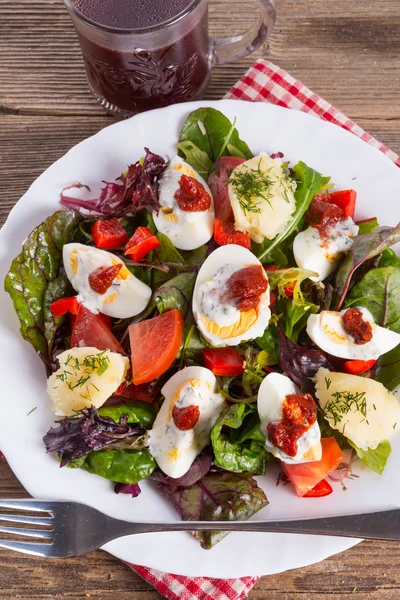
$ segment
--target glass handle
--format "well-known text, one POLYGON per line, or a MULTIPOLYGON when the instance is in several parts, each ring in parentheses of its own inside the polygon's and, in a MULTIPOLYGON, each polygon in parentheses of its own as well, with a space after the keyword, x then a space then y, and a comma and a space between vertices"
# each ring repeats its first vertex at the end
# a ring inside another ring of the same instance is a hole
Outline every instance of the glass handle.
POLYGON ((258 20, 250 29, 243 34, 230 37, 220 38, 215 38, 211 40, 211 58, 212 66, 233 62, 242 59, 250 54, 260 47, 268 38, 274 26, 276 12, 275 9, 275 0, 255 0, 260 8, 258 20))

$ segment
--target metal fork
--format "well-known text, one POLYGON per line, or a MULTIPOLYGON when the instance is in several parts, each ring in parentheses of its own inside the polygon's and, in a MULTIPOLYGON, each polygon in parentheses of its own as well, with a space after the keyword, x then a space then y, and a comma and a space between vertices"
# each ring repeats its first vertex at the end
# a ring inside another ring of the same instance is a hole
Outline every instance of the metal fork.
POLYGON ((110 541, 127 535, 157 532, 188 531, 200 530, 205 531, 216 530, 311 534, 385 540, 400 540, 400 509, 372 513, 323 518, 264 521, 229 522, 223 521, 158 522, 136 523, 128 522, 112 518, 91 507, 80 503, 59 501, 28 500, 0 500, 0 509, 36 512, 39 516, 26 516, 19 514, 0 514, 0 532, 36 538, 43 541, 31 542, 0 540, 0 547, 32 555, 56 558, 61 558, 83 555, 102 546, 110 541), (24 527, 7 526, 8 523, 20 524, 24 527))

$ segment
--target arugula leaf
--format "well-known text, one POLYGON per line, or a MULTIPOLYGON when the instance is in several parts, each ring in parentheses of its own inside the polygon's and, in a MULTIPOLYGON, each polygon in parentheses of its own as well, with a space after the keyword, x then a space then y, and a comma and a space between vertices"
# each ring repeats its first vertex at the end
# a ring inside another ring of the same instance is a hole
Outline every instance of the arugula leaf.
POLYGON ((72 210, 62 210, 56 212, 35 228, 24 243, 20 254, 13 260, 10 270, 5 279, 5 290, 10 294, 20 321, 22 337, 30 343, 38 353, 50 360, 58 321, 51 322, 48 310, 48 303, 54 298, 58 298, 63 289, 66 289, 65 280, 59 280, 56 284, 62 259, 62 249, 65 244, 73 240, 79 225, 82 219, 78 213, 72 210))
POLYGON ((129 484, 134 484, 150 476, 157 465, 154 459, 148 450, 100 450, 92 452, 85 457, 80 467, 89 472, 118 483, 129 484))
POLYGON ((373 378, 381 383, 390 391, 395 390, 400 384, 400 343, 399 345, 379 358, 373 373, 373 378))
POLYGON ((299 305, 295 303, 293 299, 280 299, 276 304, 276 309, 279 316, 279 322, 284 332, 293 342, 297 342, 299 335, 306 326, 308 318, 311 314, 316 314, 319 310, 318 306, 310 302, 306 301, 299 305))
POLYGON ((99 408, 98 412, 101 417, 108 417, 119 424, 121 417, 127 416, 126 423, 129 424, 133 424, 137 423, 142 427, 148 429, 153 425, 157 412, 156 408, 151 404, 137 401, 139 402, 131 402, 115 405, 104 406, 99 408))
POLYGON ((391 266, 400 267, 400 257, 390 248, 388 248, 383 251, 378 263, 378 267, 382 267, 391 266))
POLYGON ((307 166, 304 162, 300 161, 291 169, 291 175, 297 181, 297 186, 294 195, 296 203, 296 209, 292 216, 292 219, 285 230, 279 234, 272 240, 265 239, 261 244, 254 244, 254 252, 262 263, 273 262, 270 258, 271 252, 294 232, 295 232, 310 204, 314 195, 320 192, 322 188, 329 180, 329 178, 324 177, 318 172, 307 166))
POLYGON ((367 219, 356 223, 357 224, 359 228, 358 235, 362 235, 364 234, 371 233, 376 230, 379 226, 379 224, 376 217, 372 217, 374 218, 367 219))
POLYGON ((337 270, 335 281, 335 287, 336 291, 339 295, 339 301, 336 310, 340 310, 350 286, 351 280, 356 270, 366 261, 375 257, 391 246, 400 241, 400 223, 393 228, 387 227, 380 227, 370 234, 359 235, 355 237, 351 248, 337 270))
POLYGON ((369 468, 379 474, 382 474, 386 465, 388 459, 391 452, 391 446, 388 440, 385 440, 380 443, 377 448, 373 450, 370 447, 366 450, 359 448, 349 440, 348 441, 351 447, 356 451, 357 455, 364 464, 369 468))
POLYGON ((304 296, 301 290, 301 283, 313 276, 319 276, 316 272, 311 271, 307 269, 293 267, 284 269, 280 269, 271 271, 266 266, 266 271, 270 284, 271 289, 275 290, 277 288, 279 298, 286 298, 286 293, 285 289, 289 286, 292 290, 293 298, 293 305, 296 306, 304 305, 305 301, 304 296))
POLYGON ((366 273, 362 279, 354 285, 346 298, 346 304, 350 303, 367 308, 373 315, 375 323, 399 333, 400 333, 400 268, 392 266, 374 268, 366 273))
POLYGON ((213 163, 206 152, 197 147, 192 141, 186 140, 178 143, 177 146, 179 153, 185 160, 188 163, 207 181, 213 167, 213 163))
MULTIPOLYGON (((249 518, 267 505, 268 501, 262 489, 257 484, 251 473, 240 474, 225 472, 209 473, 191 487, 182 487, 159 483, 156 488, 171 502, 183 521, 198 520, 206 520, 243 521, 249 518)), ((222 540, 229 533, 220 531, 206 532, 199 531, 191 534, 201 542, 201 546, 205 549, 209 549, 222 540)))
POLYGON ((252 419, 250 427, 245 422, 247 416, 254 413, 257 407, 242 403, 227 407, 220 415, 211 431, 211 440, 215 457, 214 464, 228 471, 237 472, 250 472, 256 475, 265 474, 266 459, 267 453, 265 446, 265 438, 259 426, 260 422, 257 415, 252 419), (231 432, 226 432, 227 427, 231 430, 238 430, 236 436, 230 436, 231 432))
POLYGON ((271 324, 265 330, 262 336, 255 339, 255 341, 265 354, 264 353, 262 357, 263 361, 263 366, 267 366, 279 364, 279 343, 277 331, 275 326, 271 324))
MULTIPOLYGON (((209 158, 212 165, 217 161, 220 156, 225 155, 241 156, 249 160, 253 155, 245 142, 241 140, 237 130, 227 117, 219 111, 212 108, 200 108, 189 115, 182 128, 180 136, 179 143, 190 141, 196 148, 195 154, 196 160, 196 164, 198 164, 199 155, 198 151, 204 152, 209 158)), ((190 160, 192 160, 192 154, 187 156, 189 164, 195 167, 190 160)), ((202 155, 202 162, 204 167, 204 158, 202 155)), ((177 144, 182 154, 183 150, 177 144)))

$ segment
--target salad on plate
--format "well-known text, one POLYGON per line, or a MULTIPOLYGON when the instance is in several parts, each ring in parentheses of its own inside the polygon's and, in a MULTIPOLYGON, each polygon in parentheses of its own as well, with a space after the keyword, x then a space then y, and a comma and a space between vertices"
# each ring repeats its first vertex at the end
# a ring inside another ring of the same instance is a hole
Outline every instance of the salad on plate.
MULTIPOLYGON (((400 239, 400 226, 381 226, 375 217, 356 221, 356 190, 336 190, 328 178, 301 161, 293 165, 274 147, 254 154, 229 120, 214 108, 201 108, 188 115, 180 133, 175 157, 161 157, 148 149, 113 182, 105 182, 98 198, 92 198, 84 181, 61 190, 60 209, 35 228, 12 263, 4 284, 19 317, 22 337, 30 342, 44 363, 47 374, 47 393, 57 419, 43 438, 43 450, 54 454, 62 467, 79 468, 113 482, 115 492, 136 496, 141 493, 139 482, 148 478, 185 520, 244 520, 269 503, 257 481, 274 463, 282 468, 278 480, 302 502, 340 492, 355 459, 380 476, 391 454, 390 442, 400 423, 400 406, 395 394, 400 381, 400 260, 392 248, 400 239)), ((210 548, 227 534, 220 532, 196 532, 203 548, 210 548)))

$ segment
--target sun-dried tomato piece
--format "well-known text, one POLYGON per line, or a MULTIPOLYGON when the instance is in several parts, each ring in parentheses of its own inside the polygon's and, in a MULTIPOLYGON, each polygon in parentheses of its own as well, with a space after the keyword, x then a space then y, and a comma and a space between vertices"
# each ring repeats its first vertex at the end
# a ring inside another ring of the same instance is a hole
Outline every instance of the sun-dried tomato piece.
POLYGON ((309 393, 304 394, 291 394, 286 396, 282 406, 283 410, 283 419, 269 423, 267 429, 269 439, 274 445, 282 450, 289 456, 295 456, 297 453, 297 443, 301 436, 316 422, 317 416, 317 408, 313 398, 309 393))
POLYGON ((337 223, 346 219, 347 217, 342 209, 334 204, 331 204, 320 199, 320 197, 314 197, 308 210, 306 216, 307 224, 320 230, 320 236, 326 237, 330 228, 334 226, 337 223))
POLYGON ((194 428, 198 421, 200 417, 200 408, 196 405, 189 405, 189 406, 180 408, 175 405, 172 411, 172 417, 175 424, 178 429, 185 431, 189 430, 194 428))
POLYGON ((265 292, 268 287, 268 281, 262 267, 258 265, 254 265, 237 271, 231 276, 227 282, 227 290, 222 297, 223 301, 230 301, 234 300, 240 310, 248 310, 257 307, 259 303, 261 294, 265 292))
POLYGON ((182 175, 179 181, 179 189, 175 192, 174 196, 180 209, 189 212, 202 212, 209 209, 211 206, 211 198, 209 194, 201 183, 192 177, 186 175, 182 175))
POLYGON ((342 318, 343 326, 346 332, 350 334, 354 339, 355 344, 360 345, 368 343, 373 338, 372 328, 369 322, 365 321, 363 317, 363 313, 357 309, 351 308, 346 311, 342 318))
POLYGON ((104 294, 111 286, 115 278, 118 274, 123 266, 122 264, 107 266, 100 267, 92 272, 89 276, 89 284, 91 289, 95 292, 100 294, 104 294))

